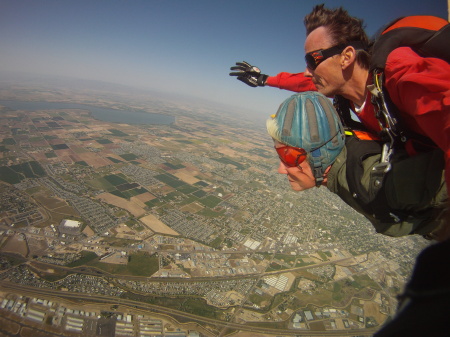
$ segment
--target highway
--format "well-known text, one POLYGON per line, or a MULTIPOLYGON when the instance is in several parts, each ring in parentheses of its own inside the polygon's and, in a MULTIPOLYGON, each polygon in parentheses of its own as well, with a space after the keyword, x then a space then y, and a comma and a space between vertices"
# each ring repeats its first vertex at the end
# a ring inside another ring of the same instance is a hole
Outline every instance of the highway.
MULTIPOLYGON (((70 300, 83 301, 87 303, 93 303, 121 305, 136 309, 164 314, 170 317, 177 316, 185 318, 187 320, 192 319, 193 321, 215 326, 218 331, 224 331, 232 329, 249 332, 278 335, 295 336, 333 336, 337 337, 352 336, 372 336, 376 328, 357 330, 344 330, 322 331, 261 328, 248 325, 207 318, 177 310, 131 300, 114 297, 69 292, 50 289, 37 288, 1 281, 0 287, 6 290, 19 291, 23 294, 28 292, 32 296, 42 296, 70 300)), ((226 336, 216 333, 211 333, 211 337, 216 336, 226 336)))

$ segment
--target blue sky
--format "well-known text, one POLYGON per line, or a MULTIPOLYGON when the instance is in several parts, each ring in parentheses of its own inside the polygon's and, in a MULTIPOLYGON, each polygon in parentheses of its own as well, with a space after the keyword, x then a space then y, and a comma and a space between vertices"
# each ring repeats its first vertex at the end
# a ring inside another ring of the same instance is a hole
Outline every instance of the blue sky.
POLYGON ((292 93, 272 88, 251 88, 228 76, 229 68, 237 61, 245 60, 261 68, 264 73, 275 76, 279 71, 300 72, 304 70, 303 47, 305 37, 303 18, 315 4, 324 3, 329 7, 343 6, 353 15, 364 19, 368 35, 372 34, 385 23, 398 16, 417 14, 435 15, 448 18, 447 0, 398 0, 358 1, 352 0, 330 1, 282 0, 130 0, 126 1, 102 0, 0 0, 0 70, 69 76, 78 78, 103 81, 193 96, 248 109, 259 111, 266 115, 275 112, 279 104, 292 93))

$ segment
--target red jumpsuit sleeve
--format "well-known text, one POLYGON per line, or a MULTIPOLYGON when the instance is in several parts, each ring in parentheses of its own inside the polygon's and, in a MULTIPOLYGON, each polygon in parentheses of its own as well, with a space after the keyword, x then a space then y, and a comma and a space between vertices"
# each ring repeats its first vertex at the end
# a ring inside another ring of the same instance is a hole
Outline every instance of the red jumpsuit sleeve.
POLYGON ((388 57, 385 70, 386 88, 394 104, 400 109, 401 117, 409 128, 414 131, 429 137, 444 151, 446 162, 446 181, 448 193, 450 193, 450 64, 439 58, 423 58, 407 47, 395 49, 388 57))
POLYGON ((266 81, 266 85, 296 92, 317 91, 317 90, 310 77, 304 77, 303 73, 295 73, 295 74, 284 72, 282 72, 277 75, 272 77, 268 77, 266 81))

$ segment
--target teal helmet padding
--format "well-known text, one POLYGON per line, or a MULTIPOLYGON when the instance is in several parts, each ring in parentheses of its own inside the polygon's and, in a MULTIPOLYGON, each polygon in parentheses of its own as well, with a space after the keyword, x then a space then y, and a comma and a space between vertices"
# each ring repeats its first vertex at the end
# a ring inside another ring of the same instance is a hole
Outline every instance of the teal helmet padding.
POLYGON ((323 175, 327 167, 333 163, 345 144, 345 135, 343 126, 337 113, 331 101, 326 97, 320 93, 311 91, 300 93, 293 95, 284 101, 280 106, 275 116, 267 121, 267 129, 269 134, 276 140, 284 144, 295 147, 303 148, 308 154, 308 159, 315 176, 318 186, 323 179, 323 175))

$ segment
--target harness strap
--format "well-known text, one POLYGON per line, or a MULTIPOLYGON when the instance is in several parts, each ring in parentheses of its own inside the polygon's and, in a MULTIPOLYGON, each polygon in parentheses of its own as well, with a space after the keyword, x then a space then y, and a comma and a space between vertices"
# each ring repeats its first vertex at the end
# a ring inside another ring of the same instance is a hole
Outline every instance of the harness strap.
POLYGON ((361 122, 352 119, 351 114, 352 109, 349 100, 339 95, 336 95, 333 100, 333 104, 340 118, 343 125, 353 130, 368 130, 361 122))
POLYGON ((403 221, 404 216, 396 212, 394 213, 389 206, 384 188, 384 184, 385 175, 387 171, 383 169, 378 169, 376 165, 370 173, 368 190, 363 186, 361 182, 364 172, 363 161, 369 156, 381 153, 382 145, 379 141, 369 141, 359 139, 355 136, 346 137, 347 157, 346 163, 348 168, 346 172, 346 177, 350 191, 353 197, 364 211, 380 221, 388 223, 403 221))
POLYGON ((386 142, 389 149, 393 150, 394 148, 408 146, 416 152, 427 152, 438 147, 429 137, 417 133, 410 130, 403 124, 401 119, 397 117, 399 114, 399 110, 392 101, 388 93, 383 87, 384 73, 382 69, 375 69, 373 72, 373 84, 367 86, 372 95, 371 98, 372 103, 376 108, 376 117, 381 129, 380 135, 383 141, 386 142))

